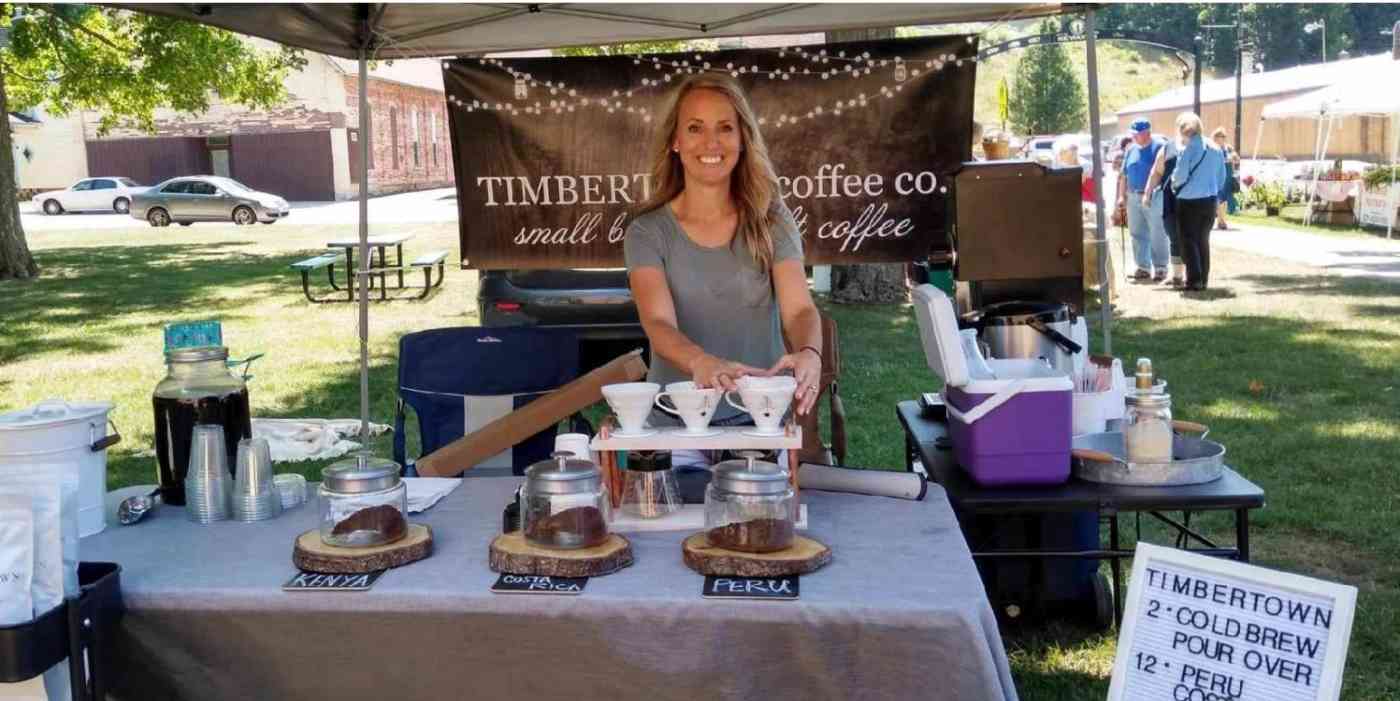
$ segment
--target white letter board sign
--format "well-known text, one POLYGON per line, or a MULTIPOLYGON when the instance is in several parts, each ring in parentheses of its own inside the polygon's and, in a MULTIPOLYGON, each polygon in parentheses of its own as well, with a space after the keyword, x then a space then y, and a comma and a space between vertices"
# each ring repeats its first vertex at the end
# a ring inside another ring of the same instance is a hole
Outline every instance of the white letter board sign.
POLYGON ((1109 701, 1332 701, 1338 699, 1355 608, 1357 588, 1150 544, 1138 543, 1108 696, 1109 701))

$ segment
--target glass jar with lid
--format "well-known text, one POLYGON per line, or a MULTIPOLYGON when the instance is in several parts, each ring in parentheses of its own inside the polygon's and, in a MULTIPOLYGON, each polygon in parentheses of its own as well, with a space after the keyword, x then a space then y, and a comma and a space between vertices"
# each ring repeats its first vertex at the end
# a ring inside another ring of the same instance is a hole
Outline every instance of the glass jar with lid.
POLYGON ((323 469, 320 489, 321 505, 320 537, 328 545, 343 547, 365 547, 390 544, 407 536, 407 489, 401 478, 398 464, 393 461, 361 453, 323 469))
POLYGON ((528 467, 522 495, 521 516, 525 540, 530 544, 557 549, 581 549, 603 544, 608 539, 611 504, 598 467, 591 461, 575 458, 572 452, 555 452, 550 459, 528 467))
POLYGON ((744 459, 724 461, 714 466, 705 501, 705 524, 708 544, 713 547, 744 552, 773 552, 791 547, 794 538, 796 503, 795 493, 790 484, 788 471, 774 463, 758 460, 762 453, 744 452, 744 459))
POLYGON ((1127 407, 1124 422, 1124 439, 1127 458, 1130 462, 1163 463, 1172 461, 1173 432, 1170 395, 1165 393, 1140 391, 1126 396, 1127 407))
POLYGON ((227 364, 228 349, 222 345, 174 349, 166 352, 167 374, 153 391, 155 449, 158 466, 158 480, 163 503, 182 506, 185 502, 184 485, 189 460, 194 424, 215 424, 223 427, 230 471, 235 468, 237 445, 241 439, 252 437, 248 390, 244 380, 230 372, 227 364))

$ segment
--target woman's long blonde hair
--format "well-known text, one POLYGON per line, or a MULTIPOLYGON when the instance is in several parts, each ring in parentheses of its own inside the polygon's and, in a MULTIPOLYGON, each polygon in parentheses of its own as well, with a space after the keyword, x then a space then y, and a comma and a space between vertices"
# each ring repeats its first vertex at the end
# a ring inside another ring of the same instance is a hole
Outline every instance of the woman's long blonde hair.
POLYGON ((678 124, 680 103, 691 91, 699 89, 714 90, 726 96, 738 115, 741 138, 741 150, 731 177, 731 195, 738 211, 736 238, 742 238, 760 270, 769 271, 774 257, 772 231, 776 211, 773 204, 779 190, 777 178, 753 111, 737 81, 723 73, 703 72, 688 78, 679 85, 670 101, 652 147, 651 194, 637 209, 641 214, 665 206, 685 189, 684 170, 678 154, 671 149, 678 124))

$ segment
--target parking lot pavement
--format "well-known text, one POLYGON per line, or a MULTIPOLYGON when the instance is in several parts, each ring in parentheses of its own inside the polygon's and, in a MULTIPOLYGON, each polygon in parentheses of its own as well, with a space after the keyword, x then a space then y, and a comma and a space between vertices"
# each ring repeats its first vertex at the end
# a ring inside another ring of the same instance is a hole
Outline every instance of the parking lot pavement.
MULTIPOLYGON (((431 190, 397 194, 371 198, 368 204, 370 224, 411 223, 427 223, 457 220, 456 192, 454 188, 440 188, 431 190)), ((20 202, 22 224, 27 233, 48 231, 84 229, 115 229, 148 226, 128 215, 112 213, 78 213, 46 216, 29 201, 20 202)), ((355 225, 358 220, 358 201, 351 200, 330 202, 291 202, 291 214, 283 221, 297 225, 355 225)))

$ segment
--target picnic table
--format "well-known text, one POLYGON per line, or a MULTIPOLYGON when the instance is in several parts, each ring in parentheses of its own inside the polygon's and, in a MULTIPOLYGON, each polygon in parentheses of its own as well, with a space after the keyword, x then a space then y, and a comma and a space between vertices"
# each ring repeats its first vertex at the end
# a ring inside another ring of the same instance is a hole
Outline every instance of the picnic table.
MULTIPOLYGON (((379 235, 368 237, 368 245, 373 249, 370 253, 372 261, 377 252, 377 266, 371 261, 372 266, 382 269, 386 268, 386 249, 392 246, 396 253, 395 266, 398 267, 397 282, 400 289, 404 288, 403 265, 403 243, 413 238, 415 234, 407 233, 379 235)), ((347 281, 352 281, 355 269, 354 252, 361 244, 359 237, 328 241, 325 247, 344 249, 346 265, 347 281)), ((385 272, 379 272, 381 291, 385 283, 385 272)), ((353 289, 353 282, 346 287, 353 289)), ((373 284, 372 277, 369 284, 373 284)))
MULTIPOLYGON (((404 264, 403 243, 415 237, 412 233, 371 236, 366 243, 373 249, 369 253, 371 260, 366 287, 367 292, 374 288, 377 275, 381 300, 388 300, 388 273, 397 274, 397 289, 405 289, 404 273, 409 269, 421 269, 425 272, 423 285, 417 298, 424 298, 443 282, 446 251, 434 251, 420 256, 407 265, 404 264), (392 265, 387 262, 387 250, 393 246, 396 255, 392 265), (433 268, 438 272, 437 282, 433 281, 433 268)), ((300 272, 304 294, 311 302, 328 302, 333 300, 320 298, 313 294, 310 287, 310 273, 323 268, 327 270, 327 279, 333 290, 345 292, 345 301, 354 301, 354 279, 357 273, 354 256, 361 243, 358 238, 335 239, 325 244, 328 249, 343 249, 346 269, 344 288, 338 283, 334 268, 340 256, 336 253, 326 253, 293 263, 290 267, 300 272)))
MULTIPOLYGON (((256 698, 384 699, 401 698, 817 699, 822 698, 1012 700, 1017 698, 996 620, 943 489, 931 484, 923 502, 803 489, 810 516, 809 535, 832 546, 832 564, 800 579, 800 598, 784 602, 701 598, 702 578, 681 563, 682 532, 629 532, 636 563, 618 573, 590 579, 581 595, 496 594, 488 591, 498 576, 487 567, 488 544, 501 527, 501 512, 521 478, 472 477, 431 509, 409 517, 434 529, 435 547, 430 558, 386 573, 368 592, 286 592, 280 587, 296 573, 290 557, 295 536, 318 525, 319 497, 270 521, 191 524, 181 507, 159 506, 137 526, 109 528, 81 541, 84 560, 120 562, 126 614, 110 639, 114 655, 113 694, 132 699, 198 698, 204 701, 256 698)), ((109 504, 140 488, 109 493, 109 504)))

